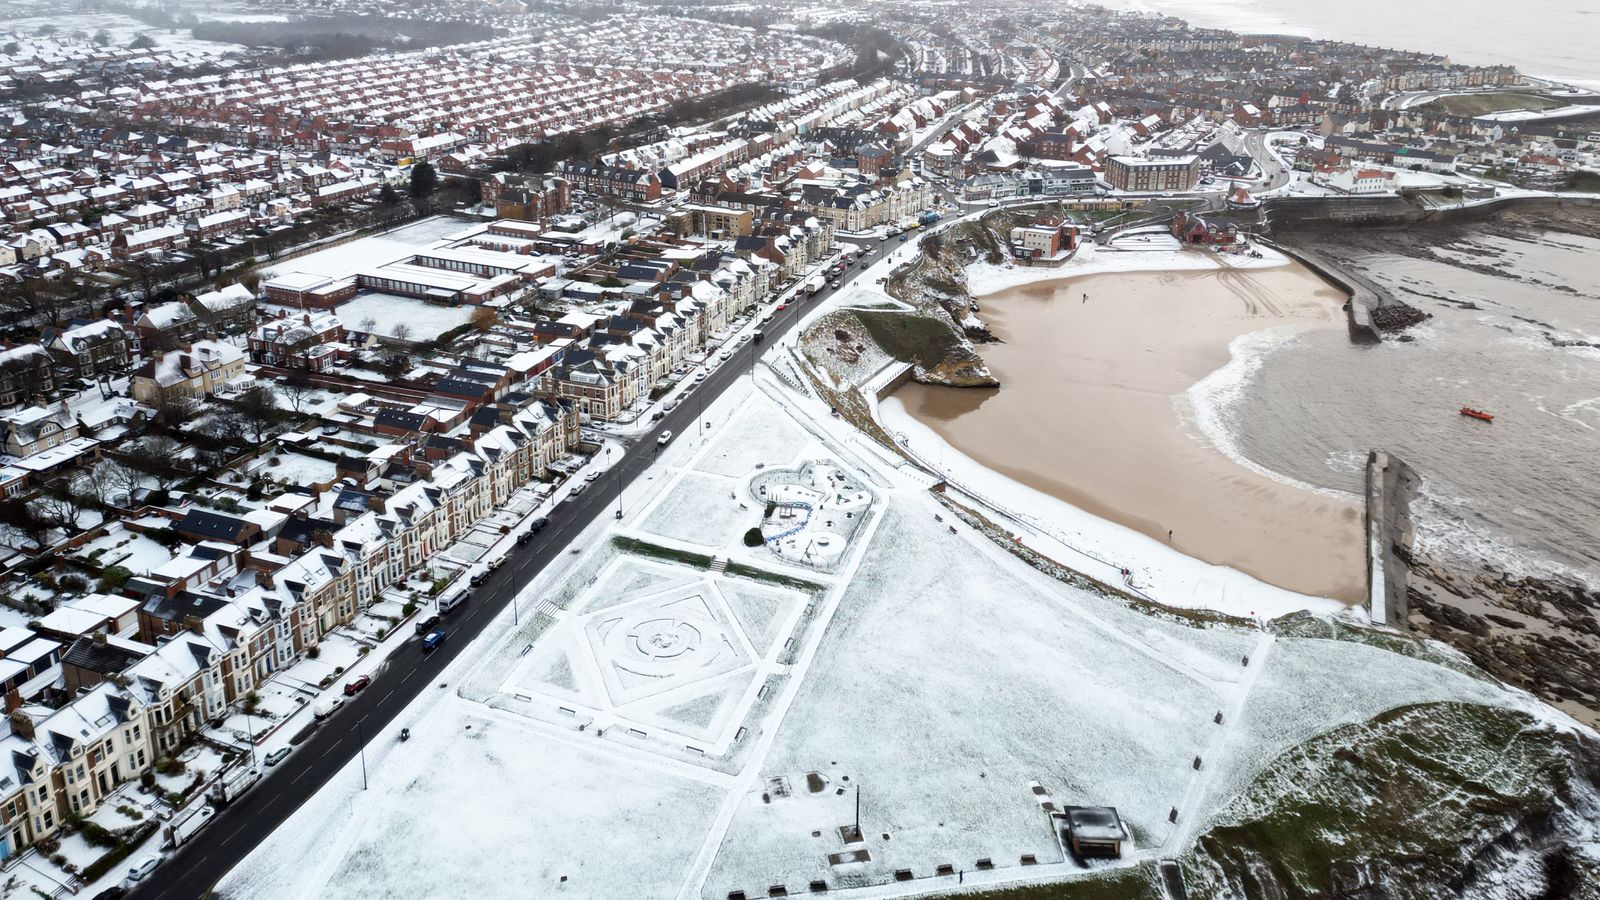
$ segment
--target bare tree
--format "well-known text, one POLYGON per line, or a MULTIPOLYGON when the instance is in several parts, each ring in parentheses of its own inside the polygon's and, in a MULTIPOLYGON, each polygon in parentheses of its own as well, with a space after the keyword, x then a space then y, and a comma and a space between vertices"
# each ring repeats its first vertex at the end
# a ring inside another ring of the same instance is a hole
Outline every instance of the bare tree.
POLYGON ((395 325, 390 332, 391 336, 396 342, 405 343, 409 342, 412 335, 412 330, 408 324, 402 322, 395 325))
POLYGON ((483 306, 479 306, 473 310, 469 317, 469 323, 476 331, 486 332, 493 328, 499 321, 499 316, 494 308, 483 306))
POLYGON ((317 394, 317 389, 303 373, 295 373, 290 376, 287 382, 280 387, 280 392, 296 415, 303 414, 306 404, 317 394))
POLYGON ((126 503, 131 506, 135 495, 146 479, 146 474, 138 469, 112 460, 103 460, 96 464, 96 469, 105 469, 105 478, 112 493, 121 493, 126 495, 126 503))
POLYGON ((276 403, 277 390, 264 383, 257 383, 241 392, 235 399, 233 406, 237 413, 241 423, 253 437, 254 442, 258 444, 264 440, 267 431, 282 418, 282 411, 276 403))
POLYGON ((96 508, 108 505, 113 488, 112 477, 105 460, 79 470, 71 480, 70 492, 82 505, 96 508))
POLYGON ((177 465, 178 455, 182 448, 176 440, 160 435, 152 435, 145 438, 125 450, 124 457, 127 463, 156 481, 159 489, 167 490, 182 480, 182 474, 177 465))
POLYGON ((31 501, 32 508, 43 521, 70 534, 79 530, 77 523, 83 509, 77 498, 73 496, 65 480, 54 483, 31 501))

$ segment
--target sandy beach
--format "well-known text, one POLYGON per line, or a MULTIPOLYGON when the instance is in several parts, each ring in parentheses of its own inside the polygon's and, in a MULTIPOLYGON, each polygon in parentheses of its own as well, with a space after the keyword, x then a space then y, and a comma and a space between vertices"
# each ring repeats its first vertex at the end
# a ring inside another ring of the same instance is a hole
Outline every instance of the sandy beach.
POLYGON ((1344 329, 1343 295, 1300 266, 1244 269, 1211 269, 1106 273, 1037 282, 980 298, 985 319, 1002 342, 979 348, 1004 387, 997 390, 952 389, 911 384, 895 393, 909 412, 965 454, 998 472, 1094 514, 1172 543, 1176 550, 1208 562, 1231 566, 1278 587, 1353 603, 1363 600, 1365 584, 1361 509, 1357 502, 1295 487, 1257 473, 1224 455, 1198 433, 1185 391, 1229 361, 1229 342, 1242 335, 1274 328, 1344 329))

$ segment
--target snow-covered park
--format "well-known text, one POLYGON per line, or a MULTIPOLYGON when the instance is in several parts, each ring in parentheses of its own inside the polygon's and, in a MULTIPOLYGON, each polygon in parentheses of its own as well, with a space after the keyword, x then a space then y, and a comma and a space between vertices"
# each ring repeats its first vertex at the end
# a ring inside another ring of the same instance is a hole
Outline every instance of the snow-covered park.
POLYGON ((762 370, 708 408, 709 431, 679 435, 623 499, 624 519, 593 522, 561 559, 525 586, 517 602, 452 668, 366 747, 367 791, 353 762, 222 883, 222 895, 239 898, 435 896, 724 899, 806 893, 816 885, 875 898, 1082 876, 1090 869, 1064 852, 1047 813, 1068 805, 1114 805, 1130 833, 1121 866, 1179 855, 1274 759, 1311 736, 1407 704, 1446 698, 1531 709, 1531 701, 1469 674, 1448 656, 1403 655, 1354 641, 1290 637, 1244 624, 1171 614, 1052 577, 979 531, 927 489, 931 481, 762 370), (866 512, 833 567, 807 567, 742 540, 766 513, 752 486, 835 489, 866 512))

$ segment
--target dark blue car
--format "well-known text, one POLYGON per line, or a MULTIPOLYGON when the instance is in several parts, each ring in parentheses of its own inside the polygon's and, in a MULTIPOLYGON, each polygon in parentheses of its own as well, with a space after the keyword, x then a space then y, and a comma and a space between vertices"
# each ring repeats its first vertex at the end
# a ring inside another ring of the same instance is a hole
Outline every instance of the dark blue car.
POLYGON ((422 643, 422 648, 424 652, 430 651, 434 650, 442 644, 446 636, 446 631, 443 629, 437 629, 424 636, 422 643))

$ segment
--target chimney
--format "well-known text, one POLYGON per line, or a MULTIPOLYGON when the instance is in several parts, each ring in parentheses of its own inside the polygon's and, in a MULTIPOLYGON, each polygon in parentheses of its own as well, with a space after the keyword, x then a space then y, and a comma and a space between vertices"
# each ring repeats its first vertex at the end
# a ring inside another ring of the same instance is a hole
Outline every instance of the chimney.
POLYGON ((101 631, 94 631, 91 636, 92 643, 97 646, 105 646, 107 642, 107 636, 105 632, 101 631))

